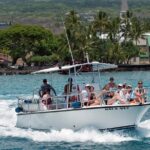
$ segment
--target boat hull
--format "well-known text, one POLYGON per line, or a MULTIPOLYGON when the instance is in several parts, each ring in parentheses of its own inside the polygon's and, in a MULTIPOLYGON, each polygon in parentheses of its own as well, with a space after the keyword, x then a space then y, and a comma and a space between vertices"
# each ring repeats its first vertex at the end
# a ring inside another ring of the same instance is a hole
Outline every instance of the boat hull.
POLYGON ((85 108, 75 109, 69 108, 71 109, 52 110, 33 112, 28 112, 18 113, 17 116, 17 122, 16 127, 27 128, 40 129, 44 130, 57 129, 59 130, 63 128, 67 128, 71 129, 76 130, 86 127, 92 126, 98 129, 110 129, 128 127, 132 127, 138 125, 143 116, 150 106, 150 103, 142 105, 137 105, 107 106, 89 107, 85 108))

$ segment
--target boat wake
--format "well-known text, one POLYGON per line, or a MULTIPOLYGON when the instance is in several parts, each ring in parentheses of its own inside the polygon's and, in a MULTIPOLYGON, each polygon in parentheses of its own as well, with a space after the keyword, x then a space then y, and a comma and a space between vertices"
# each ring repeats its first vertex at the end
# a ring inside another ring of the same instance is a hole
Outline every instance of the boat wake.
POLYGON ((140 123, 137 129, 140 135, 140 136, 148 138, 150 137, 150 119, 148 120, 146 120, 140 123))
POLYGON ((78 131, 74 131, 69 129, 63 129, 59 131, 57 130, 52 130, 48 132, 29 129, 23 129, 15 127, 17 118, 16 116, 15 109, 16 103, 14 103, 14 100, 0 100, 0 119, 1 117, 0 124, 0 136, 3 137, 14 137, 25 138, 30 139, 37 142, 64 142, 62 141, 69 142, 84 142, 88 141, 96 143, 103 143, 112 144, 121 142, 132 141, 138 141, 142 138, 144 137, 149 138, 150 136, 150 120, 146 120, 146 121, 140 123, 138 127, 138 133, 136 134, 131 134, 132 130, 129 130, 129 132, 124 132, 124 130, 116 131, 111 132, 107 131, 100 132, 100 131, 94 128, 90 127, 82 129, 78 131))

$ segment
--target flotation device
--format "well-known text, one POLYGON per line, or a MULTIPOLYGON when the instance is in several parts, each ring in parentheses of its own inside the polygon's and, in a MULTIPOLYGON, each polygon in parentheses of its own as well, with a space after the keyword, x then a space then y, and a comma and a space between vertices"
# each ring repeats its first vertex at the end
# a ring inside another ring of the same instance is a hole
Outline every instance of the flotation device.
POLYGON ((78 102, 72 102, 71 106, 74 108, 80 108, 81 106, 81 102, 77 101, 78 102))
POLYGON ((32 102, 32 100, 24 100, 24 103, 29 104, 33 103, 32 102))
POLYGON ((23 110, 23 108, 22 107, 18 107, 15 109, 16 113, 22 112, 23 110))

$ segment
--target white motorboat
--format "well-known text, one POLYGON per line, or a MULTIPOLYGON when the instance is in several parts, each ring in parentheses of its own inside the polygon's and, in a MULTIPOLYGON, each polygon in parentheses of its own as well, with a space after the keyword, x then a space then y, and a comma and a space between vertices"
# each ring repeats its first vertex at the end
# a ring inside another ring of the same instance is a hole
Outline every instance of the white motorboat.
MULTIPOLYGON (((111 129, 122 128, 133 127, 137 126, 140 122, 143 116, 147 111, 150 107, 150 102, 147 101, 143 104, 125 104, 107 105, 103 104, 94 106, 87 106, 79 105, 83 103, 82 102, 79 92, 75 93, 71 93, 68 95, 61 95, 53 97, 53 105, 49 108, 42 104, 39 99, 34 99, 29 100, 21 99, 18 100, 17 117, 17 122, 16 126, 23 128, 43 129, 43 130, 67 128, 77 130, 85 127, 92 126, 98 129, 111 129), (77 95, 78 99, 76 103, 69 104, 68 98, 72 95, 77 95)), ((98 72, 102 69, 116 68, 116 65, 94 62, 90 63, 71 65, 60 67, 55 67, 38 71, 33 73, 51 73, 57 71, 65 70, 69 70, 73 68, 76 69, 76 67, 81 67, 88 64, 89 65, 96 66, 95 69, 97 68, 98 72)), ((74 75, 77 76, 77 71, 74 75)))

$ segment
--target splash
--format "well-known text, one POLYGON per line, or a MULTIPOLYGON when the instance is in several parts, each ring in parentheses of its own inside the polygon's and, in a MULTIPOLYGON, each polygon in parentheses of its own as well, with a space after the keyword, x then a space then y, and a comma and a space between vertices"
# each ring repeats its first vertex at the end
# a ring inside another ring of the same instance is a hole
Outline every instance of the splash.
POLYGON ((28 138, 38 142, 59 142, 63 141, 68 142, 85 142, 89 141, 97 143, 103 143, 112 144, 127 141, 129 141, 138 140, 135 138, 123 135, 116 133, 106 132, 102 133, 95 129, 89 130, 91 129, 86 129, 75 132, 75 131, 68 129, 63 129, 59 131, 55 130, 53 130, 49 132, 36 131, 29 129, 28 130, 16 128, 10 128, 1 127, 0 130, 0 135, 3 136, 7 136, 24 138, 28 138))
POLYGON ((146 120, 142 122, 141 122, 138 127, 137 129, 141 136, 149 138, 147 137, 150 137, 150 120, 146 120))
POLYGON ((1 117, 0 122, 0 126, 9 127, 14 127, 16 123, 17 118, 16 117, 15 108, 14 110, 14 105, 16 105, 14 102, 14 101, 5 100, 5 101, 0 100, 0 119, 1 117))

